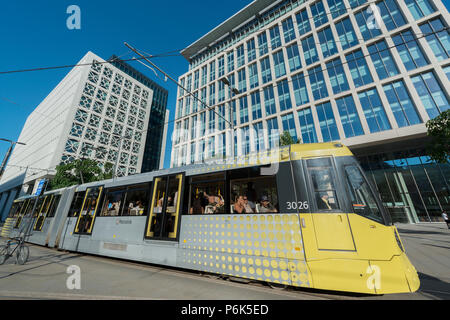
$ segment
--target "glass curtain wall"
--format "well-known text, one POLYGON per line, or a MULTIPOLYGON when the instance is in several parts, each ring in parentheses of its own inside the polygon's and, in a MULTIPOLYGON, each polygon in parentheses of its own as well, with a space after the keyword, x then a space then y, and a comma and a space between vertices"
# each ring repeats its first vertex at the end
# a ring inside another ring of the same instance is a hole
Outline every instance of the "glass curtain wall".
POLYGON ((408 150, 399 152, 381 154, 359 157, 361 164, 367 175, 380 194, 383 204, 391 215, 393 222, 409 223, 426 222, 443 222, 441 215, 442 211, 450 212, 450 163, 444 164, 439 164, 432 161, 426 155, 425 150, 408 150))

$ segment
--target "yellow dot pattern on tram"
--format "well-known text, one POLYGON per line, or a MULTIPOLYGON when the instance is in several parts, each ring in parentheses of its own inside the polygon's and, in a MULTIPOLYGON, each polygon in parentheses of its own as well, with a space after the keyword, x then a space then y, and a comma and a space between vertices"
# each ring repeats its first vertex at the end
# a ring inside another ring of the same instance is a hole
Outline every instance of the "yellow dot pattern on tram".
POLYGON ((234 215, 182 216, 182 222, 180 240, 180 249, 177 255, 177 264, 187 268, 208 272, 296 286, 310 287, 298 214, 259 214, 257 215, 234 215))

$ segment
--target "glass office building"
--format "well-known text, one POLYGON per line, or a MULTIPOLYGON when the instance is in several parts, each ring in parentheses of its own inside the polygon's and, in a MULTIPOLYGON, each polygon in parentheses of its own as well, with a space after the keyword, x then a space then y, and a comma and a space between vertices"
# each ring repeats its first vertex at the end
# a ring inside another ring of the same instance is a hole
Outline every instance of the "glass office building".
POLYGON ((442 210, 450 211, 450 164, 443 165, 430 162, 426 155, 426 123, 450 108, 450 40, 449 31, 450 17, 447 9, 440 0, 391 0, 375 1, 353 0, 321 0, 317 1, 291 0, 278 1, 256 0, 192 44, 181 52, 189 62, 189 71, 180 77, 179 81, 186 90, 180 89, 178 93, 171 162, 172 166, 186 165, 222 156, 239 156, 273 147, 282 132, 287 131, 301 143, 340 141, 352 149, 381 195, 383 202, 396 222, 439 221, 442 210))

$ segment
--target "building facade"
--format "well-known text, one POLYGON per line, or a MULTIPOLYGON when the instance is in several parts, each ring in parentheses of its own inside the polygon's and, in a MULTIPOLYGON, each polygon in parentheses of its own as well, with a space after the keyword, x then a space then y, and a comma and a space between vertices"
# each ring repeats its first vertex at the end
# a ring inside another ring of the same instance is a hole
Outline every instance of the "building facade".
POLYGON ((449 31, 450 17, 447 9, 440 0, 391 0, 375 1, 353 0, 282 0, 278 1, 256 0, 182 51, 189 64, 189 71, 180 77, 179 81, 186 90, 180 89, 178 93, 171 163, 171 167, 200 162, 209 158, 239 156, 273 147, 282 133, 287 130, 294 139, 302 143, 340 141, 349 147, 359 159, 367 174, 382 196, 383 203, 395 222, 439 221, 442 210, 450 211, 450 165, 432 163, 426 155, 426 122, 450 108, 450 48, 449 31))
POLYGON ((109 63, 89 51, 77 65, 83 65, 73 68, 57 86, 31 114, 28 118, 18 140, 26 145, 17 145, 12 154, 0 182, 0 216, 5 217, 13 200, 23 193, 31 193, 37 179, 53 177, 56 166, 62 163, 69 163, 78 159, 94 159, 102 166, 108 162, 113 164, 119 177, 159 169, 166 111, 167 91, 156 84, 115 56, 110 59, 113 63, 109 63))

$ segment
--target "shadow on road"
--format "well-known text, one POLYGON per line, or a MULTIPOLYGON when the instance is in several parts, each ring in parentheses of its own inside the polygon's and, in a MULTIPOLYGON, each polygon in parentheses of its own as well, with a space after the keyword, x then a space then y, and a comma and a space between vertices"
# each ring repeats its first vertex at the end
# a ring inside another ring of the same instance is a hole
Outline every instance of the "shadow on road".
POLYGON ((441 280, 435 277, 422 273, 418 272, 419 277, 421 284, 420 288, 418 292, 426 295, 427 296, 431 296, 438 299, 442 299, 446 300, 450 299, 450 283, 441 280))
MULTIPOLYGON (((83 254, 78 254, 74 255, 70 253, 62 253, 64 254, 49 255, 45 255, 34 259, 30 259, 27 263, 40 261, 41 260, 47 261, 49 262, 45 263, 35 266, 20 270, 21 271, 12 272, 0 277, 0 280, 3 279, 10 277, 15 275, 22 274, 28 271, 34 270, 54 264, 63 264, 65 267, 66 265, 62 263, 64 262, 81 257, 86 256, 83 254), (47 259, 51 259, 49 258, 56 258, 59 260, 50 261, 47 259)), ((7 263, 10 264, 14 264, 14 262, 12 263, 7 263)))

